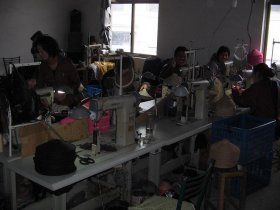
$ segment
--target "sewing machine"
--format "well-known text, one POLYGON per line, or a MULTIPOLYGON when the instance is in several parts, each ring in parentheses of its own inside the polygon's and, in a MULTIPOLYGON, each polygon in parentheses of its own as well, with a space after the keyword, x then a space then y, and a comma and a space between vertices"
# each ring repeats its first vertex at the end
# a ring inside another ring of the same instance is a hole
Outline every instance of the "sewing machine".
POLYGON ((135 142, 135 128, 136 100, 135 96, 131 95, 121 95, 123 96, 103 97, 104 98, 91 99, 89 109, 91 113, 91 119, 97 122, 101 117, 103 111, 112 109, 116 109, 116 144, 119 146, 124 146, 132 144, 135 142))
POLYGON ((209 85, 209 81, 207 80, 201 80, 199 81, 190 81, 189 84, 189 88, 190 92, 194 95, 192 95, 190 103, 191 103, 191 108, 194 109, 194 118, 197 119, 203 119, 207 117, 208 115, 208 91, 207 89, 209 85))

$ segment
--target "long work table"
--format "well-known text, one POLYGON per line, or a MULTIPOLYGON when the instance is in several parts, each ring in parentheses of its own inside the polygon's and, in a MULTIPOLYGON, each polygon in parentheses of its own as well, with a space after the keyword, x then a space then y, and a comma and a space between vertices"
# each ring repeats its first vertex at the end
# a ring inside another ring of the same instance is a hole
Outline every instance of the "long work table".
MULTIPOLYGON (((115 152, 108 152, 93 156, 95 162, 94 164, 84 165, 80 164, 79 160, 77 157, 75 163, 77 170, 70 174, 59 176, 47 176, 36 173, 32 156, 16 160, 7 164, 7 168, 11 171, 12 210, 17 208, 16 199, 16 173, 46 188, 51 191, 56 191, 81 181, 85 179, 98 174, 116 166, 126 163, 136 158, 149 153, 149 179, 152 181, 158 182, 160 171, 160 163, 159 152, 163 146, 170 145, 192 136, 193 136, 210 128, 212 124, 211 119, 197 120, 181 125, 177 125, 176 122, 169 119, 161 119, 155 121, 153 133, 154 140, 147 144, 137 144, 137 143, 120 148, 115 152)), ((66 192, 59 195, 52 194, 52 209, 57 210, 66 210, 66 192)), ((80 155, 83 153, 92 153, 88 150, 83 152, 78 154, 80 155)))

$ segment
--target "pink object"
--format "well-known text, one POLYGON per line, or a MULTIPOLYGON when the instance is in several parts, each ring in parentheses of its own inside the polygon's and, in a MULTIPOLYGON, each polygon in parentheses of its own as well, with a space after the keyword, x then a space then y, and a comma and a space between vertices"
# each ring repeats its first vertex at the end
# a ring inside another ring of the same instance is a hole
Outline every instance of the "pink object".
MULTIPOLYGON (((97 128, 99 129, 101 133, 104 133, 108 131, 110 127, 110 118, 111 114, 110 111, 105 111, 103 115, 97 123, 96 129, 97 128)), ((90 118, 88 121, 88 131, 91 136, 92 134, 94 129, 95 129, 93 121, 90 118)))
POLYGON ((253 49, 247 56, 248 65, 249 64, 253 66, 257 65, 257 64, 265 62, 263 60, 263 53, 261 52, 257 49, 253 49))
POLYGON ((159 188, 159 193, 161 196, 170 191, 172 187, 170 183, 166 181, 161 181, 159 188))
POLYGON ((83 106, 88 109, 89 109, 90 103, 90 101, 88 101, 84 103, 83 106))
MULTIPOLYGON (((75 119, 70 117, 66 117, 58 122, 60 123, 58 124, 62 125, 71 123, 77 120, 75 119)), ((84 102, 83 106, 88 109, 89 109, 90 103, 89 101, 85 103, 84 102)))
MULTIPOLYGON (((109 111, 105 111, 103 114, 103 115, 97 123, 96 129, 97 128, 99 129, 101 133, 104 133, 108 131, 110 127, 110 122, 111 112, 109 111)), ((62 125, 68 124, 73 122, 77 120, 70 117, 66 117, 60 121, 59 124, 62 125)), ((95 129, 93 121, 89 118, 88 119, 88 131, 89 135, 91 135, 93 134, 93 130, 95 129)), ((86 102, 83 106, 88 109, 90 104, 89 100, 88 102, 86 102)))

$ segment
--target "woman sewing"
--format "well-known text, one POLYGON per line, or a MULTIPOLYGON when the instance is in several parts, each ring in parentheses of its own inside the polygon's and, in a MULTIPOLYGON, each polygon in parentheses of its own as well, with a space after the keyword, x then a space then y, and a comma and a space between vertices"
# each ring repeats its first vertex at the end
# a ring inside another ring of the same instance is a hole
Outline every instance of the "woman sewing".
POLYGON ((217 52, 218 53, 213 54, 208 64, 210 71, 210 77, 218 77, 223 83, 224 77, 226 74, 226 69, 225 62, 229 59, 230 53, 230 52, 229 48, 225 46, 220 46, 217 52))
MULTIPOLYGON (((180 71, 182 67, 186 66, 187 62, 187 56, 186 54, 187 48, 183 46, 179 46, 175 49, 173 58, 166 59, 161 65, 160 63, 160 70, 159 75, 154 75, 156 78, 157 76, 160 81, 160 82, 165 84, 169 86, 175 86, 173 87, 180 85, 183 81, 182 77, 181 76, 181 71, 180 71)), ((147 95, 154 96, 155 94, 155 87, 151 88, 151 84, 148 82, 144 81, 141 85, 139 89, 141 95, 144 93, 149 94, 147 95)))
POLYGON ((56 40, 49 36, 41 36, 36 42, 36 47, 39 54, 41 58, 42 62, 39 68, 38 79, 37 77, 36 85, 38 88, 49 87, 53 87, 55 91, 54 99, 54 103, 61 105, 69 106, 71 108, 79 103, 82 97, 80 93, 83 90, 78 73, 70 59, 67 58, 61 55, 59 46, 56 40))
POLYGON ((279 110, 279 89, 277 85, 277 82, 270 79, 275 75, 270 68, 264 63, 261 63, 253 67, 253 83, 247 90, 243 90, 238 86, 233 87, 232 92, 233 99, 238 106, 245 107, 250 107, 252 115, 259 117, 274 118, 274 119, 278 118, 279 110))

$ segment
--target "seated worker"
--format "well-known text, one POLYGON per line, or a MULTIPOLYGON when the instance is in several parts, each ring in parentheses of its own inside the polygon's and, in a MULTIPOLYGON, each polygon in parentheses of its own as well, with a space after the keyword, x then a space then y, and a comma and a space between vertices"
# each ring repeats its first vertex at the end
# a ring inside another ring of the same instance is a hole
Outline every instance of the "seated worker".
MULTIPOLYGON (((166 60, 166 61, 162 62, 164 63, 160 69, 160 71, 159 75, 154 75, 159 78, 163 84, 166 84, 170 86, 176 86, 181 84, 183 80, 182 81, 181 75, 180 68, 184 66, 186 66, 187 58, 186 54, 187 48, 183 46, 179 46, 175 49, 174 53, 174 57, 166 60)), ((155 94, 153 89, 152 89, 150 84, 148 82, 144 82, 141 86, 139 90, 143 93, 145 89, 152 97, 155 94)))
POLYGON ((186 65, 187 58, 186 55, 187 48, 183 46, 179 46, 175 49, 174 53, 174 57, 167 60, 166 64, 163 65, 160 73, 160 77, 162 78, 166 78, 170 76, 174 73, 178 75, 179 76, 181 75, 180 68, 186 65))
POLYGON ((36 47, 39 54, 42 62, 39 67, 38 76, 36 83, 36 88, 52 87, 56 90, 61 90, 65 92, 61 94, 56 91, 54 95, 54 103, 61 105, 67 106, 71 108, 79 103, 82 98, 81 92, 83 90, 78 73, 73 64, 71 60, 61 55, 59 46, 56 40, 49 36, 41 36, 36 42, 36 47))
POLYGON ((213 54, 208 64, 210 71, 210 75, 208 75, 209 79, 212 77, 219 77, 222 82, 224 81, 224 77, 226 74, 226 69, 225 62, 229 59, 230 53, 230 52, 229 48, 225 46, 220 46, 217 52, 218 53, 213 54))
POLYGON ((253 84, 247 89, 243 90, 238 86, 234 86, 232 89, 232 95, 234 102, 238 105, 242 107, 250 107, 252 115, 259 117, 263 117, 276 119, 278 111, 279 106, 279 102, 277 82, 270 80, 274 75, 270 68, 264 63, 261 63, 253 67, 253 84))

